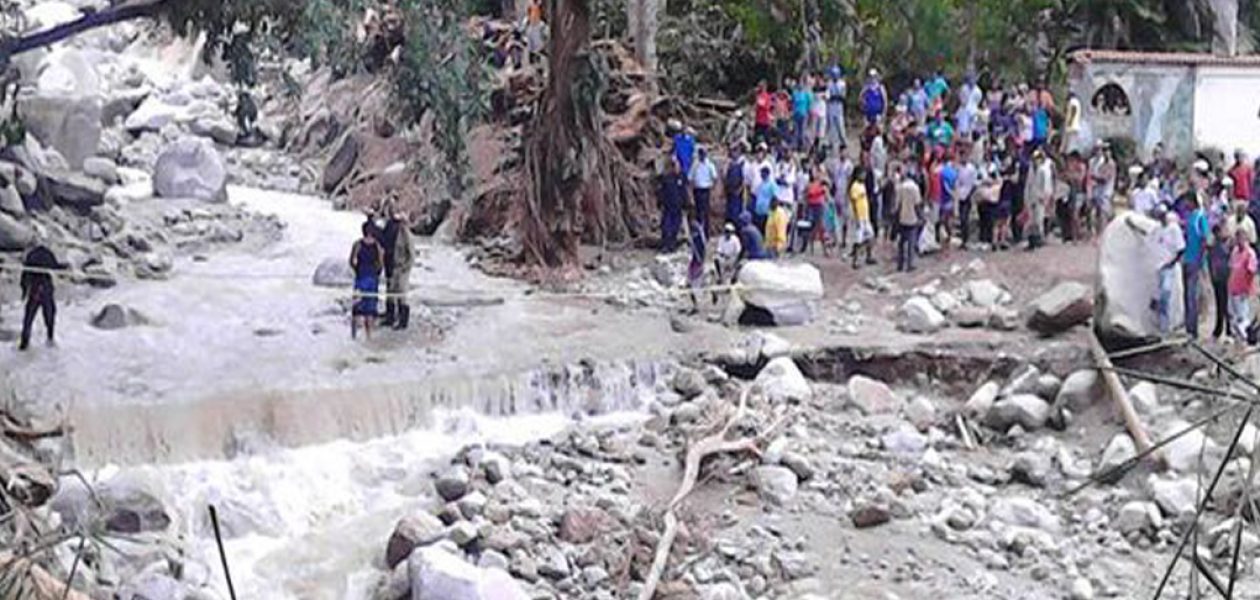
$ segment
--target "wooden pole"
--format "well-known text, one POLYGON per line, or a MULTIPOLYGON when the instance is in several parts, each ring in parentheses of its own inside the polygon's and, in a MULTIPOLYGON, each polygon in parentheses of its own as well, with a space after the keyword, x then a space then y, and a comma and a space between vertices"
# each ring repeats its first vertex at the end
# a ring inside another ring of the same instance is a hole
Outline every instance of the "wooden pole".
MULTIPOLYGON (((1121 382, 1113 367, 1109 357, 1095 333, 1091 330, 1089 337, 1090 349, 1112 401, 1118 412, 1124 420, 1126 428, 1133 439, 1138 453, 1148 452, 1152 447, 1152 443, 1138 415, 1133 407, 1121 382)), ((1161 468, 1165 464, 1162 453, 1156 452, 1150 455, 1161 468)))

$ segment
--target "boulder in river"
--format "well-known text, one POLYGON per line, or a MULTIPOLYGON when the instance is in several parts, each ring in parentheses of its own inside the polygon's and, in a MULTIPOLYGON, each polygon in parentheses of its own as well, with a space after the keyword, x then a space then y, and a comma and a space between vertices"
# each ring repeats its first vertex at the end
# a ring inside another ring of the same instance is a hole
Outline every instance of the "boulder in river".
POLYGON ((437 542, 445 538, 445 528, 442 522, 436 517, 425 511, 417 511, 416 513, 403 517, 397 524, 388 542, 386 552, 386 565, 392 569, 407 559, 417 547, 423 547, 437 542))
POLYGON ((191 137, 186 137, 168 144, 158 157, 154 174, 154 189, 159 197, 174 198, 192 198, 217 202, 226 201, 227 170, 222 158, 209 140, 191 137))
POLYGON ((342 258, 329 258, 322 261, 317 267, 312 277, 312 283, 318 287, 341 288, 347 288, 354 284, 354 274, 346 259, 342 258))
POLYGON ((93 318, 91 322, 92 326, 98 329, 111 331, 136 326, 146 325, 150 323, 149 319, 134 309, 124 307, 117 304, 107 304, 93 318))

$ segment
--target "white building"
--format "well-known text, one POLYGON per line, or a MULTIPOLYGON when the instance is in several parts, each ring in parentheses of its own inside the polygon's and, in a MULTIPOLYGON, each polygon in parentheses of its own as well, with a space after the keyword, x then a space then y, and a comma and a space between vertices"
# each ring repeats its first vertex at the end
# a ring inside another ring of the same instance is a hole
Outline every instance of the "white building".
POLYGON ((1147 156, 1155 144, 1162 141, 1169 153, 1182 156, 1192 154, 1196 149, 1214 148, 1228 154, 1241 147, 1253 157, 1260 155, 1260 56, 1225 57, 1206 54, 1133 52, 1126 51, 1082 50, 1070 55, 1069 87, 1080 98, 1084 109, 1082 132, 1077 147, 1086 147, 1096 140, 1117 137, 1133 138, 1142 157, 1147 156))

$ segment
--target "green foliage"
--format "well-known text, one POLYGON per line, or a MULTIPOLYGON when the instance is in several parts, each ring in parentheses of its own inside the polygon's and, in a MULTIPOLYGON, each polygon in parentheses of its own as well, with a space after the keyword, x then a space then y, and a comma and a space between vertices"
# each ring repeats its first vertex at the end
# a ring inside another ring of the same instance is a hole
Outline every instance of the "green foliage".
POLYGON ((355 39, 355 27, 361 19, 365 8, 365 0, 308 0, 303 8, 302 23, 302 32, 295 49, 301 54, 311 57, 315 66, 328 65, 337 76, 346 76, 358 70, 362 56, 359 45, 355 39))
POLYGON ((471 126, 487 109, 488 103, 483 82, 487 76, 482 62, 478 60, 472 40, 464 28, 466 9, 460 0, 403 0, 398 4, 407 25, 406 40, 395 75, 395 100, 401 105, 403 118, 408 123, 415 123, 428 111, 432 112, 436 146, 443 151, 448 191, 457 199, 466 187, 469 169, 466 139, 471 126))

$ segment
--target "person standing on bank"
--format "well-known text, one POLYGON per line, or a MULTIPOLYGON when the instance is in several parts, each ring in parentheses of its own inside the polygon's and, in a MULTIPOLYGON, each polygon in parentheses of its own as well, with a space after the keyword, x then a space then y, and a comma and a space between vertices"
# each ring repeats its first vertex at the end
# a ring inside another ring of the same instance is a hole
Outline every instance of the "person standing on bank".
POLYGON ((350 265, 355 275, 354 288, 354 299, 352 311, 352 339, 357 337, 358 323, 361 318, 366 336, 370 339, 372 326, 378 314, 379 278, 385 264, 384 250, 376 236, 375 228, 365 222, 362 228, 363 237, 354 243, 350 256, 350 265))
POLYGON ((718 173, 717 168, 709 156, 707 149, 702 146, 697 149, 697 156, 688 175, 692 188, 692 198, 694 202, 695 216, 706 236, 710 230, 710 216, 712 191, 718 179, 718 173))
POLYGON ((23 270, 20 279, 20 286, 25 305, 23 323, 18 350, 23 351, 28 349, 36 314, 41 312, 46 331, 47 343, 50 347, 55 346, 55 317, 56 313, 55 290, 51 271, 61 270, 66 268, 45 245, 36 242, 26 255, 22 265, 32 270, 23 270))
POLYGON ((407 297, 409 289, 410 274, 414 259, 413 246, 408 215, 397 208, 396 203, 391 216, 385 227, 382 241, 385 258, 385 270, 387 286, 386 311, 383 326, 403 330, 409 326, 410 309, 407 297))

